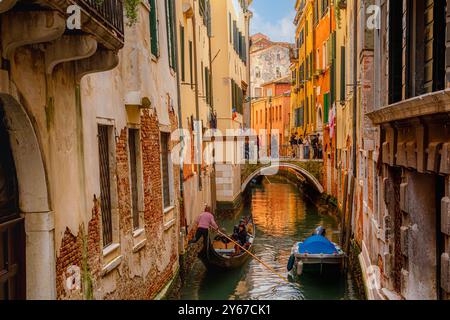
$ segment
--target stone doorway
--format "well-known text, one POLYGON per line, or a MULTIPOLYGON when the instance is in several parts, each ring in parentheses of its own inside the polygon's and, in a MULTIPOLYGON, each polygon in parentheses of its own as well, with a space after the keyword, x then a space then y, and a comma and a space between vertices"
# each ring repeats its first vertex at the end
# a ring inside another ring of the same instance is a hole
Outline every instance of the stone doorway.
POLYGON ((18 187, 14 161, 11 149, 9 136, 6 125, 3 106, 0 102, 0 204, 0 300, 8 300, 25 299, 26 295, 25 264, 25 243, 24 218, 20 216, 18 201, 18 187))

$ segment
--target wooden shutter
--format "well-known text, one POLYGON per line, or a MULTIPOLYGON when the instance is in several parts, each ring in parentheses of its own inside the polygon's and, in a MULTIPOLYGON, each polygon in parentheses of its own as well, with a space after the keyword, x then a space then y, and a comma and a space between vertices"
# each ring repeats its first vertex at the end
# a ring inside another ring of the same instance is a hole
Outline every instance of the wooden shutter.
POLYGON ((328 124, 329 116, 330 100, 329 93, 325 93, 327 94, 324 94, 324 117, 323 117, 325 125, 326 124, 328 124))
POLYGON ((172 69, 176 70, 176 60, 175 48, 174 21, 174 17, 173 13, 174 9, 174 4, 173 0, 165 0, 166 18, 167 41, 168 52, 169 60, 169 64, 172 69))
POLYGON ((346 99, 346 54, 346 50, 345 46, 341 46, 341 59, 340 78, 340 100, 343 104, 346 99))
POLYGON ((160 56, 159 55, 158 36, 158 20, 157 15, 156 0, 149 0, 150 6, 150 11, 149 15, 150 25, 151 47, 151 53, 156 57, 160 56))
POLYGON ((180 26, 180 39, 181 51, 180 55, 181 55, 180 59, 181 65, 181 81, 184 82, 185 80, 185 31, 183 26, 180 26))

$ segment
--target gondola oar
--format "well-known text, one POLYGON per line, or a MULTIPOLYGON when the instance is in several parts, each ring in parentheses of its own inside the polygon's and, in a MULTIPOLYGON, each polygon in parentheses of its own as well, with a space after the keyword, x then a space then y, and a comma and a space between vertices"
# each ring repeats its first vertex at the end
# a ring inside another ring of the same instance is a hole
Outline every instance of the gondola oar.
POLYGON ((292 282, 289 282, 287 278, 284 277, 271 267, 262 261, 252 253, 248 250, 246 249, 237 242, 225 234, 223 234, 220 230, 216 230, 219 234, 223 236, 230 241, 236 245, 254 258, 260 263, 272 272, 283 280, 287 283, 289 284, 292 282))

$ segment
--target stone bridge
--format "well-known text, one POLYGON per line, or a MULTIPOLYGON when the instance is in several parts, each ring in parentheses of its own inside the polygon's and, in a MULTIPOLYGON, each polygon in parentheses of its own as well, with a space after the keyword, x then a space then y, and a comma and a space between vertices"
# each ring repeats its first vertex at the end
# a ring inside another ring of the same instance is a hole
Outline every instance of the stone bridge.
POLYGON ((272 175, 277 174, 278 170, 289 170, 294 171, 302 177, 320 193, 324 193, 324 188, 321 182, 322 180, 323 160, 294 160, 290 159, 284 160, 281 159, 277 162, 273 162, 269 164, 248 164, 242 165, 241 174, 241 192, 244 192, 250 182, 255 178, 262 175, 272 175))

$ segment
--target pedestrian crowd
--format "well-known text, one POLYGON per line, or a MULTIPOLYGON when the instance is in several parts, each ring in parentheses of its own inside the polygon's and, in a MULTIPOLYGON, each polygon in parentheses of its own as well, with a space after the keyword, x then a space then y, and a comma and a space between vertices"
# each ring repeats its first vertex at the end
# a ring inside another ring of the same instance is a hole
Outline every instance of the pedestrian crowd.
POLYGON ((290 144, 292 153, 292 157, 298 159, 322 159, 323 155, 323 149, 322 140, 319 135, 314 135, 303 137, 303 135, 299 135, 296 133, 292 133, 290 140, 290 144))

